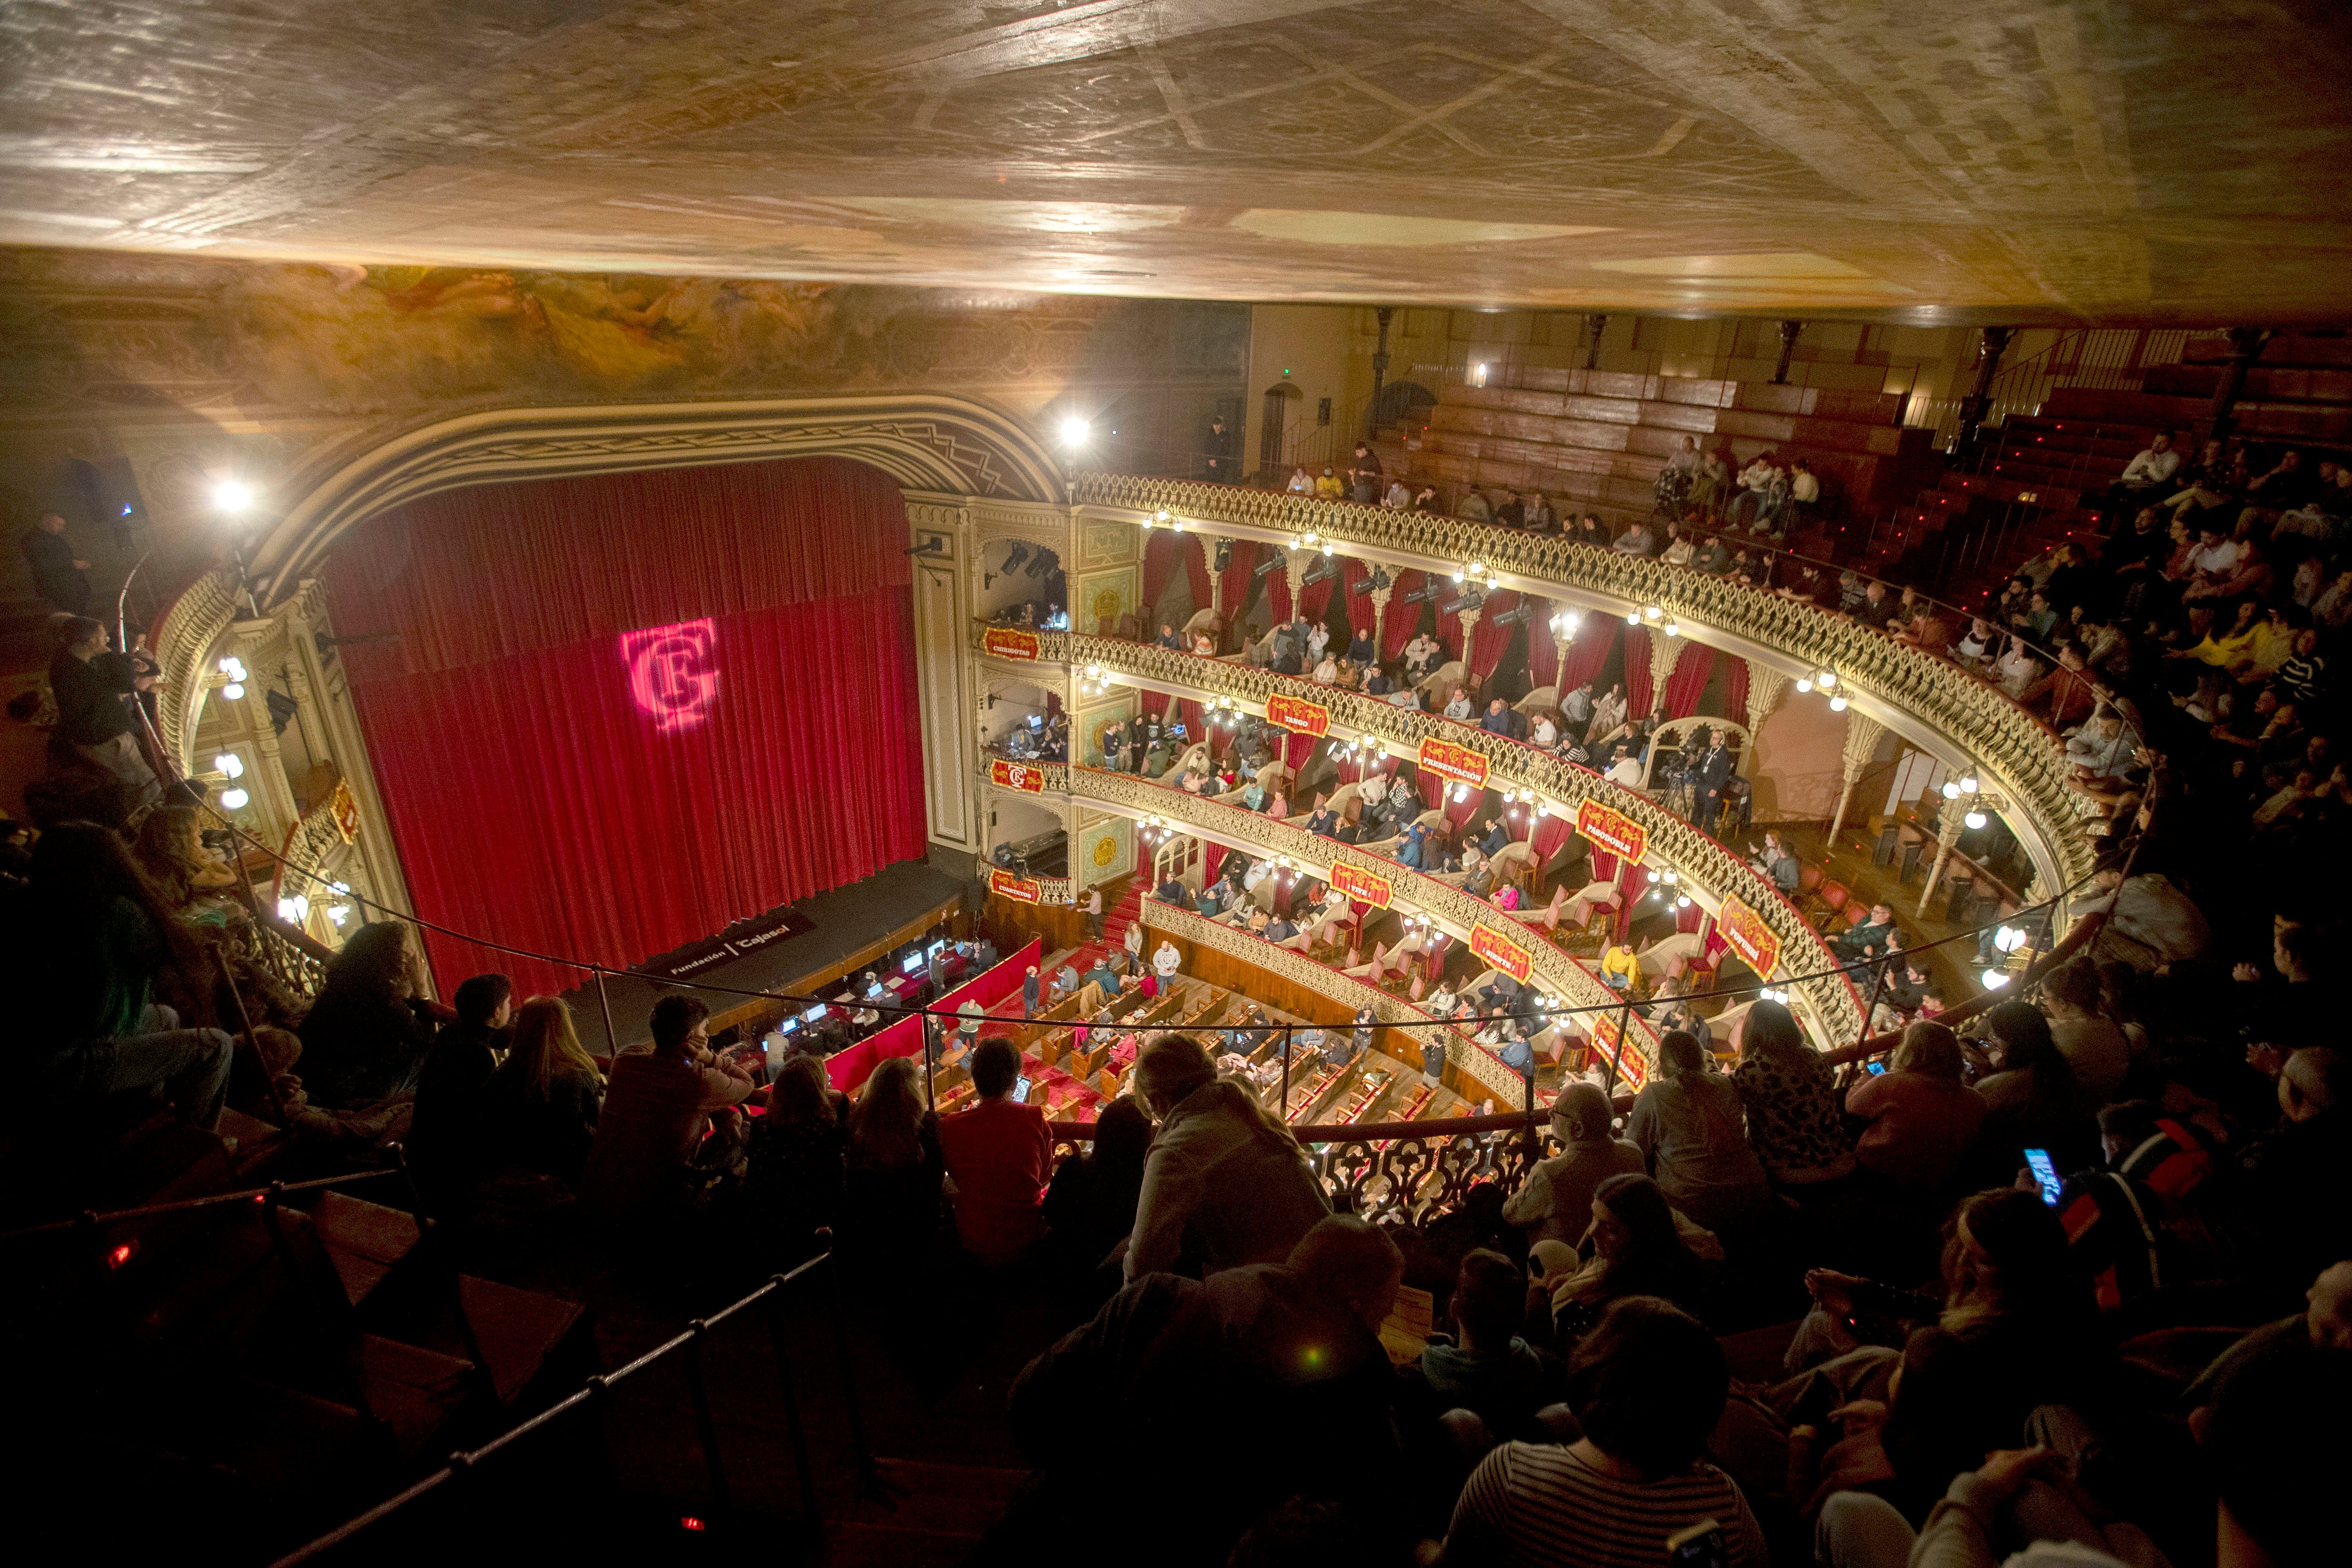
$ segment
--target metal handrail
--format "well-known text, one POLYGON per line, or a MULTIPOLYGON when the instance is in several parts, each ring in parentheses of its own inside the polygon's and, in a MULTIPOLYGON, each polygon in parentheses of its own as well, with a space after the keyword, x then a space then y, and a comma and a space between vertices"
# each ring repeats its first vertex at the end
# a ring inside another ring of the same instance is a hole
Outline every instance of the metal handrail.
POLYGON ((398 1165, 380 1169, 343 1173, 290 1183, 281 1182, 194 1198, 103 1212, 87 1210, 72 1216, 0 1234, 0 1243, 79 1228, 92 1229, 122 1222, 238 1203, 258 1202, 288 1194, 402 1174, 398 1165))

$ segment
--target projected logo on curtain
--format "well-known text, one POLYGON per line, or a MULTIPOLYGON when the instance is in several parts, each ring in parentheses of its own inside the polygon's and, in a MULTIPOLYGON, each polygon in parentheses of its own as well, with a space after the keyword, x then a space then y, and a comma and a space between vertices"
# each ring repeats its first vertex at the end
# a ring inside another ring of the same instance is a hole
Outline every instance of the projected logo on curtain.
POLYGON ((695 727, 707 720, 717 700, 719 676, 713 664, 716 640, 715 619, 708 618, 624 633, 619 639, 619 652, 627 669, 631 695, 637 707, 653 717, 657 732, 674 732, 695 727))

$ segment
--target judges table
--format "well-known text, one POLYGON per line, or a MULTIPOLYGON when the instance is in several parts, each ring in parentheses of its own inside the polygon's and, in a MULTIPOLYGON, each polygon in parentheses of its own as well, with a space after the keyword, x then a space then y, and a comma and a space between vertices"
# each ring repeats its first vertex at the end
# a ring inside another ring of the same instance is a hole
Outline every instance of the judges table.
MULTIPOLYGON (((825 1068, 834 1089, 851 1093, 862 1085, 880 1062, 889 1058, 919 1056, 923 1047, 923 1019, 919 1014, 904 1017, 826 1059, 825 1068)), ((947 992, 931 1005, 935 1008, 953 1013, 966 1001, 976 1002, 983 1012, 990 1012, 1020 991, 1028 968, 1042 962, 1042 942, 1035 939, 996 965, 947 992)))

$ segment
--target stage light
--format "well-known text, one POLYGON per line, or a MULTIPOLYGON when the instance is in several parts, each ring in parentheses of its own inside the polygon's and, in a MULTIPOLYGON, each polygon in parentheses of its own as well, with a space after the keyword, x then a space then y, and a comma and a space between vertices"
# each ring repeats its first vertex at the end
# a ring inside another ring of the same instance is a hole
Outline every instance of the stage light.
POLYGON ((1091 431, 1090 422, 1082 416, 1071 416, 1063 418, 1059 426, 1060 436, 1064 445, 1074 447, 1081 446, 1087 440, 1091 431))
POLYGON ((213 492, 213 503, 218 510, 230 513, 239 512, 250 506, 254 499, 252 489, 244 483, 232 479, 224 479, 215 484, 213 492))
POLYGON ((232 780, 240 777, 246 770, 241 758, 234 752, 225 752, 216 755, 214 760, 215 769, 232 780))
POLYGON ((1986 826, 1989 817, 1982 811, 1970 810, 1964 814, 1964 824, 1969 830, 1979 829, 1986 826))
POLYGON ((248 792, 242 788, 232 788, 224 792, 220 797, 220 805, 226 809, 231 811, 239 810, 246 806, 249 799, 248 792))

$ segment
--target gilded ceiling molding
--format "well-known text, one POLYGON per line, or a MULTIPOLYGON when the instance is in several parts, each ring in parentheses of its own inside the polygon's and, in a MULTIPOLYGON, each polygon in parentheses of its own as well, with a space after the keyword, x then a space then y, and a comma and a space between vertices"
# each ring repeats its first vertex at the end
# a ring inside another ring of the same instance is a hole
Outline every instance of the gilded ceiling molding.
POLYGON ((1049 505, 1062 500, 1062 471, 1021 421, 968 398, 912 394, 763 400, 499 409, 445 419, 413 429, 325 472, 291 478, 283 489, 300 497, 264 532, 252 552, 251 570, 266 604, 288 595, 347 530, 376 513, 406 501, 466 486, 533 479, 819 456, 860 459, 891 475, 904 489, 929 495, 1049 505))

